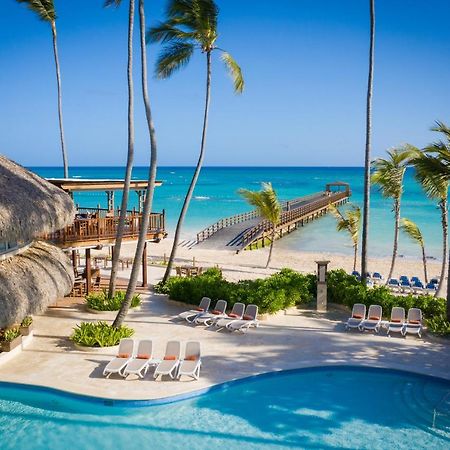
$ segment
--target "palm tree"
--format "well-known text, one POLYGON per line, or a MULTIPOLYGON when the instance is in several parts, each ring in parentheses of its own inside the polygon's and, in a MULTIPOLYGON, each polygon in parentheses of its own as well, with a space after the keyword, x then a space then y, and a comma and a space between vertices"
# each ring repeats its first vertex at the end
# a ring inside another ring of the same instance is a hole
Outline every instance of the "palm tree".
POLYGON ((388 151, 388 159, 379 158, 373 162, 374 171, 372 177, 372 182, 378 185, 381 192, 384 197, 393 199, 393 210, 395 218, 394 227, 394 237, 392 259, 387 282, 391 279, 394 270, 398 249, 398 242, 400 219, 401 198, 403 193, 403 180, 407 165, 410 163, 412 157, 416 155, 415 148, 405 145, 405 146, 388 151))
POLYGON ((146 240, 153 200, 156 176, 157 162, 157 150, 156 135, 152 117, 148 92, 146 47, 145 40, 145 13, 144 0, 139 0, 140 38, 141 62, 141 76, 143 97, 150 140, 150 163, 147 190, 142 214, 143 216, 137 245, 131 273, 125 298, 114 322, 113 326, 119 328, 122 324, 128 312, 134 292, 136 287, 138 275, 143 257, 143 252, 146 240))
POLYGON ((54 57, 56 72, 58 103, 58 112, 61 148, 63 161, 64 173, 64 177, 68 179, 68 162, 67 153, 65 145, 65 140, 63 124, 62 102, 61 79, 57 43, 56 19, 57 19, 53 0, 16 0, 20 3, 26 3, 29 9, 36 13, 40 20, 44 21, 50 24, 52 32, 54 57))
POLYGON ((406 218, 402 218, 400 227, 402 231, 420 246, 422 253, 422 257, 424 269, 424 275, 425 283, 428 283, 427 267, 427 263, 425 249, 424 239, 420 229, 417 224, 410 220, 406 218))
MULTIPOLYGON (((450 129, 441 122, 437 122, 435 127, 431 130, 437 131, 443 134, 446 141, 439 141, 424 148, 422 153, 417 156, 413 161, 414 166, 416 170, 416 177, 429 198, 438 201, 438 205, 441 215, 441 220, 443 236, 442 261, 439 288, 436 293, 436 297, 444 297, 444 281, 447 268, 447 264, 450 269, 447 259, 448 255, 448 191, 450 176, 450 129)), ((446 299, 450 298, 449 292, 446 299)), ((448 313, 450 319, 450 310, 448 313)), ((449 300, 446 301, 448 306, 449 300)))
POLYGON ((366 106, 366 131, 365 154, 364 179, 363 217, 361 256, 361 266, 362 282, 366 281, 367 268, 369 225, 370 197, 371 147, 372 117, 373 74, 374 70, 374 55, 375 33, 375 0, 369 0, 370 6, 370 33, 369 56, 369 65, 366 106))
POLYGON ((354 254, 353 271, 357 270, 356 269, 357 255, 358 250, 359 236, 361 220, 361 211, 360 206, 352 205, 350 209, 345 210, 344 214, 334 205, 330 203, 329 208, 330 212, 333 214, 337 221, 337 231, 344 231, 348 233, 352 241, 352 245, 354 250, 354 254))
POLYGON ((268 268, 270 263, 275 239, 276 228, 280 221, 282 210, 281 206, 278 200, 277 195, 271 183, 262 183, 262 191, 252 191, 244 189, 238 190, 239 194, 245 198, 248 203, 256 208, 260 216, 271 223, 271 238, 270 236, 271 243, 267 262, 265 267, 268 268))
POLYGON ((241 93, 244 88, 244 82, 240 68, 230 54, 215 46, 218 36, 217 23, 219 11, 217 6, 213 0, 170 0, 166 12, 167 20, 148 30, 147 37, 148 42, 160 42, 165 46, 158 58, 156 66, 156 73, 159 78, 168 78, 177 70, 187 65, 196 49, 200 50, 205 55, 206 63, 206 91, 203 124, 200 151, 196 167, 187 192, 179 217, 174 235, 174 239, 168 264, 162 281, 165 283, 170 275, 175 257, 183 223, 202 167, 205 151, 210 99, 211 79, 211 69, 212 53, 217 51, 221 52, 221 57, 234 81, 234 89, 236 93, 241 93))
MULTIPOLYGON (((114 248, 109 286, 108 291, 108 296, 113 298, 115 291, 116 281, 119 264, 120 254, 124 230, 127 211, 130 184, 132 172, 134 155, 134 121, 133 76, 132 72, 133 68, 133 38, 134 18, 135 0, 130 0, 129 4, 128 27, 128 57, 127 70, 128 92, 128 144, 127 159, 123 192, 114 248)), ((117 7, 121 4, 121 0, 105 0, 105 7, 113 5, 117 7)))

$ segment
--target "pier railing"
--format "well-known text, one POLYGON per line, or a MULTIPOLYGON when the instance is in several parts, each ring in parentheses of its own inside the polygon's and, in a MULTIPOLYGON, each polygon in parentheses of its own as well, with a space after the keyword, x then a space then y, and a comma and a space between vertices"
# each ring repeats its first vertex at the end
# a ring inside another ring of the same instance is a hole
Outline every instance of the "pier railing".
POLYGON ((258 212, 255 210, 249 212, 238 214, 220 220, 206 228, 197 234, 197 244, 207 239, 220 230, 227 227, 258 217, 258 212))
MULTIPOLYGON (((335 203, 348 197, 348 192, 337 192, 328 194, 324 193, 322 197, 305 205, 288 211, 284 211, 281 215, 280 223, 277 225, 276 230, 292 223, 295 223, 313 213, 318 212, 328 207, 329 203, 335 203)), ((242 239, 242 250, 258 239, 264 239, 273 230, 273 226, 271 222, 267 220, 264 220, 243 234, 242 239)))
MULTIPOLYGON (((98 208, 80 208, 72 225, 67 226, 61 230, 46 235, 42 238, 64 247, 87 245, 90 243, 110 242, 115 240, 119 220, 119 216, 115 214, 108 218, 103 211, 101 215, 98 208), (82 217, 86 214, 86 218, 82 217)), ((125 240, 133 240, 138 238, 142 225, 143 218, 142 214, 131 211, 127 214, 125 222, 125 228, 123 236, 125 240)), ((165 211, 161 213, 151 213, 147 233, 148 239, 160 239, 166 236, 165 225, 165 211)))

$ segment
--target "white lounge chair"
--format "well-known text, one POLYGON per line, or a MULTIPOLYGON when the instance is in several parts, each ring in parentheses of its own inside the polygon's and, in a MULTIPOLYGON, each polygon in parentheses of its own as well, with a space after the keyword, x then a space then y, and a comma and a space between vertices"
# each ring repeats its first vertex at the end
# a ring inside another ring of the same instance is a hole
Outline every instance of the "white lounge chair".
POLYGON ((214 321, 212 321, 212 325, 215 325, 218 329, 218 331, 226 327, 231 321, 238 320, 242 319, 245 309, 245 304, 241 303, 242 302, 238 302, 233 305, 231 312, 224 317, 214 321))
POLYGON ((403 331, 405 324, 405 309, 402 307, 393 307, 391 313, 391 317, 388 326, 387 335, 389 336, 391 332, 395 332, 400 333, 403 335, 403 331))
POLYGON ((160 361, 152 359, 153 353, 153 345, 152 340, 146 339, 138 341, 136 355, 130 360, 123 371, 124 378, 132 374, 136 375, 140 378, 143 378, 146 374, 148 370, 150 365, 155 365, 160 361))
POLYGON ((367 320, 365 319, 360 326, 361 331, 367 330, 370 331, 374 331, 378 333, 381 325, 382 313, 382 307, 379 305, 370 305, 368 312, 367 320))
POLYGON ((196 316, 192 323, 199 324, 203 324, 209 327, 213 321, 217 320, 226 316, 225 312, 227 307, 227 302, 224 300, 218 300, 216 304, 214 309, 213 309, 208 313, 203 314, 196 316))
POLYGON ((247 305, 245 312, 241 320, 234 320, 227 324, 226 328, 231 331, 239 331, 243 333, 247 332, 250 327, 259 327, 259 322, 257 318, 258 310, 258 305, 247 305))
POLYGON ((359 328, 366 316, 366 305, 357 303, 353 305, 351 317, 347 320, 345 327, 346 330, 351 329, 359 328))
POLYGON ((154 376, 155 380, 159 375, 169 375, 173 380, 177 376, 177 372, 180 362, 181 349, 181 345, 180 341, 168 341, 166 347, 165 356, 155 369, 154 376))
POLYGON ((187 311, 185 311, 177 315, 176 318, 184 320, 191 322, 193 320, 198 316, 201 314, 208 312, 210 306, 211 300, 211 299, 207 297, 203 297, 198 307, 195 308, 187 311))
POLYGON ((417 308, 410 308, 408 311, 407 320, 403 332, 404 335, 409 334, 415 334, 421 337, 422 327, 423 327, 422 320, 423 322, 423 317, 421 309, 417 308))
POLYGON ((118 352, 117 356, 115 357, 108 363, 103 372, 103 375, 109 378, 110 375, 116 373, 120 375, 120 376, 124 376, 123 372, 127 365, 131 360, 134 355, 135 347, 135 343, 133 339, 128 338, 120 340, 118 352))
POLYGON ((183 360, 180 364, 178 372, 178 380, 183 375, 189 376, 197 380, 199 379, 201 365, 201 361, 200 342, 196 341, 191 341, 186 343, 185 355, 183 360))

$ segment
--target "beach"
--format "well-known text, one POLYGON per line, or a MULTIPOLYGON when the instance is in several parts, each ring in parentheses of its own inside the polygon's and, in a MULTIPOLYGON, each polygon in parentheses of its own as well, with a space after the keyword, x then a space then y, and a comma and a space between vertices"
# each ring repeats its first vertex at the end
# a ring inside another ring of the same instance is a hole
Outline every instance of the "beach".
MULTIPOLYGON (((259 278, 267 276, 283 268, 288 267, 303 273, 314 273, 317 268, 316 260, 330 260, 329 270, 342 268, 350 274, 353 267, 353 257, 345 254, 322 252, 304 252, 282 249, 277 249, 276 241, 270 267, 265 270, 265 265, 268 253, 268 248, 241 252, 237 254, 233 251, 204 249, 195 246, 190 249, 180 246, 177 251, 176 264, 191 264, 195 258, 195 264, 206 268, 217 266, 221 267, 226 278, 231 281, 259 278)), ((149 268, 149 281, 153 284, 161 280, 164 273, 165 267, 159 263, 164 261, 164 257, 168 258, 173 241, 170 237, 157 244, 149 243, 148 248, 148 258, 154 262, 149 268)), ((412 258, 397 258, 394 272, 394 276, 406 275, 410 277, 417 276, 423 279, 423 265, 421 260, 412 258)), ((369 258, 369 271, 379 271, 385 278, 388 274, 391 262, 390 258, 369 258)), ((428 261, 428 273, 430 278, 440 275, 441 264, 435 261, 428 261)), ((130 243, 124 243, 122 255, 128 257, 133 257, 135 246, 130 243)), ((92 255, 103 254, 108 254, 104 251, 96 252, 92 255)))

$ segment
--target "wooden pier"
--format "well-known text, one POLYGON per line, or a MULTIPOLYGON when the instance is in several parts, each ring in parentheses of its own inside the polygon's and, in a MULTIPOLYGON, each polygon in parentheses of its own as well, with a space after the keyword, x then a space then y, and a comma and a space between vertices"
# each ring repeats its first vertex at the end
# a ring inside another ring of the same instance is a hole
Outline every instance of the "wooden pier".
MULTIPOLYGON (((269 242, 273 230, 271 222, 261 218, 255 210, 222 219, 201 231, 197 235, 196 245, 206 249, 229 248, 238 252, 242 250, 263 247, 269 242)), ((282 208, 281 219, 275 230, 276 239, 279 239, 311 221, 326 214, 330 204, 338 206, 347 202, 351 194, 350 187, 347 183, 337 182, 327 184, 325 190, 314 194, 286 201, 281 204, 282 208)))

